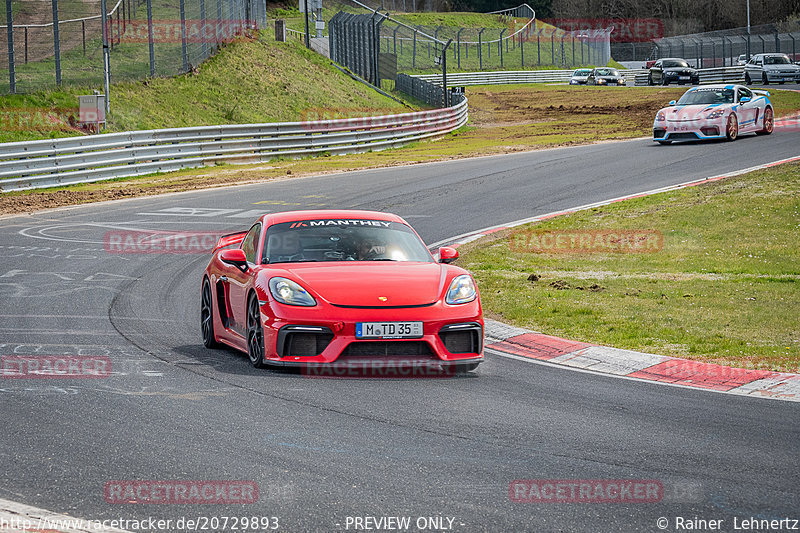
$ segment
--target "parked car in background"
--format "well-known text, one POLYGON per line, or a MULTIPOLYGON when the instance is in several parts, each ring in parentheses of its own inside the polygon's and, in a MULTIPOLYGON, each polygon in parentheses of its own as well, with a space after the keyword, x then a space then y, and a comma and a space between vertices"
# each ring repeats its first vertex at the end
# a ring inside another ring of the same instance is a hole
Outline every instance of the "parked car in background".
POLYGON ((754 82, 766 84, 775 82, 782 84, 789 82, 800 83, 800 66, 793 64, 786 54, 779 53, 755 54, 744 67, 744 73, 745 83, 749 85, 754 82))
POLYGON ((599 85, 603 86, 612 85, 625 85, 625 79, 619 72, 617 69, 608 67, 600 67, 593 69, 587 78, 587 85, 599 85))
POLYGON ((583 84, 587 84, 587 78, 592 71, 592 69, 585 68, 581 68, 574 71, 570 80, 570 85, 583 84))
POLYGON ((679 84, 690 83, 695 85, 699 84, 699 72, 694 68, 689 65, 687 61, 681 58, 663 58, 656 61, 649 70, 648 79, 648 85, 668 85, 671 83, 675 83, 679 84))

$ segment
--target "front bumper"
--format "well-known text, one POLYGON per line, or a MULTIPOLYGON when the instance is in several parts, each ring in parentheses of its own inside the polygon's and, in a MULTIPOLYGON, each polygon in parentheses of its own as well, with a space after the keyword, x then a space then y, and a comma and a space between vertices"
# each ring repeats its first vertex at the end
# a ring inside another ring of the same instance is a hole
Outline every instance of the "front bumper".
POLYGON ((426 307, 386 308, 343 308, 324 303, 314 307, 300 308, 270 302, 262 306, 262 320, 266 356, 264 362, 282 366, 313 366, 345 361, 362 362, 371 360, 382 361, 397 360, 434 362, 441 365, 456 365, 483 362, 484 325, 480 303, 477 299, 467 304, 452 306, 439 302, 426 307), (401 322, 419 321, 423 324, 422 337, 397 339, 361 339, 356 337, 356 322, 401 322))
POLYGON ((779 82, 800 83, 800 72, 794 73, 783 73, 779 71, 765 71, 767 76, 767 80, 771 82, 779 82))
POLYGON ((653 141, 678 141, 716 139, 725 138, 726 134, 725 125, 725 118, 720 119, 683 121, 664 121, 655 123, 653 129, 653 141))

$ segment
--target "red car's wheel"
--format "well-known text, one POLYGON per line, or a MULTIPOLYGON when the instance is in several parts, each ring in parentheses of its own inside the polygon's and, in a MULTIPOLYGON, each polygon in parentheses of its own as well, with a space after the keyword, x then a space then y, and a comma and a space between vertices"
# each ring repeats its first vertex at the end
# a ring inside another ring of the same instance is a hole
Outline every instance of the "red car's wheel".
POLYGON ((772 108, 768 107, 764 110, 763 121, 763 128, 756 133, 762 135, 767 135, 771 134, 774 128, 774 117, 772 108))
POLYGON ((213 303, 211 287, 208 278, 204 278, 201 296, 201 329, 204 346, 208 348, 215 348, 220 347, 215 338, 213 316, 213 303))
POLYGON ((735 115, 731 113, 728 118, 726 129, 726 139, 729 141, 735 141, 738 136, 738 121, 735 115))
POLYGON ((264 349, 263 328, 261 322, 261 317, 259 303, 255 294, 251 294, 248 302, 247 321, 247 338, 248 354, 251 364, 257 368, 262 368, 266 366, 264 362, 264 349))

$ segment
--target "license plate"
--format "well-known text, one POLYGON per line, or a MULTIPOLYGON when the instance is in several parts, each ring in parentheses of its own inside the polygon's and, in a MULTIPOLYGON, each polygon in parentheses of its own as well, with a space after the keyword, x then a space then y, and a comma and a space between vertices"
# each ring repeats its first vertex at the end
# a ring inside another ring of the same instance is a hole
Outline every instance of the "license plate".
POLYGON ((399 338, 419 338, 423 336, 423 332, 422 321, 418 322, 364 322, 356 323, 356 338, 363 339, 367 339, 372 338, 376 339, 399 338))
POLYGON ((679 79, 682 80, 688 80, 691 78, 688 76, 680 76, 679 79))

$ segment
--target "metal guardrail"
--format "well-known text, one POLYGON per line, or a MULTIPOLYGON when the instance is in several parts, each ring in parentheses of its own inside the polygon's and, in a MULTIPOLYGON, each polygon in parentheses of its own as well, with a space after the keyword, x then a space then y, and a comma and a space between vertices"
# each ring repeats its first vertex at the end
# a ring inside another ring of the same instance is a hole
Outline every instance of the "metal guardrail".
POLYGON ((91 182, 206 166, 217 162, 240 163, 262 162, 278 157, 297 157, 321 153, 344 154, 391 148, 410 142, 450 132, 464 125, 468 119, 467 99, 461 98, 459 102, 448 108, 394 115, 316 121, 212 126, 137 131, 90 136, 0 144, 0 192, 5 192, 91 182))
MULTIPOLYGON (((447 77, 447 87, 477 85, 541 83, 568 83, 574 70, 565 70, 508 71, 456 73, 449 73, 447 77)), ((700 84, 709 84, 725 82, 742 83, 744 79, 743 66, 699 69, 700 77, 700 84)), ((628 85, 644 86, 648 85, 648 69, 629 69, 619 71, 625 78, 628 85)), ((437 74, 412 76, 441 86, 441 75, 437 74)))
MULTIPOLYGON (((725 67, 698 69, 700 76, 700 84, 709 84, 725 82, 744 83, 744 66, 735 66, 733 67, 725 67)), ((640 86, 644 86, 648 85, 648 70, 643 70, 635 76, 635 85, 640 86)))

